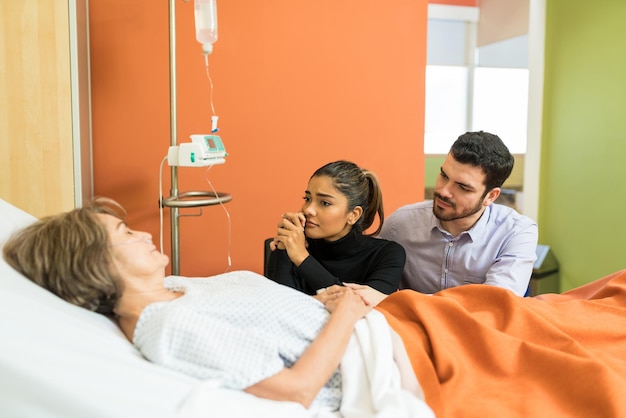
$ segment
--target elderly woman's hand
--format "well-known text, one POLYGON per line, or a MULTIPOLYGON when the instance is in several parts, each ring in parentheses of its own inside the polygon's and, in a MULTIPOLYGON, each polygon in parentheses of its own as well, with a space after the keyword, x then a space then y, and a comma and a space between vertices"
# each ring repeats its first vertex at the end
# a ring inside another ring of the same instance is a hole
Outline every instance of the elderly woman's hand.
POLYGON ((344 288, 344 290, 330 293, 326 295, 324 304, 326 308, 331 314, 342 313, 348 316, 355 321, 361 318, 371 311, 372 307, 358 294, 354 291, 348 288, 344 288))
POLYGON ((317 294, 312 297, 318 300, 324 304, 328 301, 336 298, 349 289, 347 287, 336 285, 325 288, 319 289, 317 294))
POLYGON ((345 287, 353 290, 363 298, 369 305, 375 306, 388 296, 381 292, 366 285, 362 285, 354 283, 344 283, 345 287))

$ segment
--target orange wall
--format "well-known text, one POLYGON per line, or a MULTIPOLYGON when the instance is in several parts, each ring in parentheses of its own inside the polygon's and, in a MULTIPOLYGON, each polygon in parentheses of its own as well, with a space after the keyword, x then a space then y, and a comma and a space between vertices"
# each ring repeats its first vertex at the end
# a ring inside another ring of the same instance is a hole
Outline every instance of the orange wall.
MULTIPOLYGON (((340 158, 349 159, 378 173, 382 185, 387 214, 403 204, 423 199, 424 179, 423 133, 424 125, 424 80, 427 10, 427 0, 364 1, 360 0, 323 0, 314 2, 218 0, 219 37, 209 61, 215 111, 220 118, 219 133, 229 153, 226 164, 213 167, 207 174, 203 168, 179 168, 179 190, 211 190, 204 178, 205 173, 217 190, 233 194, 233 200, 225 205, 232 222, 230 251, 233 269, 247 269, 262 272, 262 241, 273 234, 281 212, 298 210, 310 174, 321 165, 340 158)), ((95 194, 114 197, 128 209, 130 227, 152 232, 156 244, 159 236, 159 168, 170 144, 168 3, 164 0, 110 0, 90 2, 91 57, 95 194)), ((207 133, 210 129, 210 87, 199 46, 194 37, 193 2, 177 1, 178 142, 186 142, 191 133, 207 133)), ((228 225, 226 213, 220 206, 204 207, 202 216, 181 218, 181 275, 209 275, 227 269, 228 225)), ((170 254, 169 209, 164 210, 164 249, 170 254)), ((170 171, 166 164, 162 170, 164 195, 169 195, 170 171)), ((196 214, 197 209, 182 209, 182 213, 196 214)))
POLYGON ((478 7, 479 5, 479 0, 429 0, 428 3, 433 4, 438 4, 454 6, 463 6, 478 7))

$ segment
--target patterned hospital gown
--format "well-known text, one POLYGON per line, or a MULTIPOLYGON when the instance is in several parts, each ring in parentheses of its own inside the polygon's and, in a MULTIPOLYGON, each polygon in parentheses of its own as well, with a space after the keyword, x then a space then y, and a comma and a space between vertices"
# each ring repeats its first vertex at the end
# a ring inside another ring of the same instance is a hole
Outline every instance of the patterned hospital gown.
MULTIPOLYGON (((321 303, 312 297, 288 287, 280 285, 256 273, 245 271, 236 271, 206 278, 189 278, 173 276, 165 278, 165 288, 184 292, 183 296, 172 301, 152 303, 141 314, 135 329, 133 342, 148 360, 200 379, 219 379, 226 387, 241 390, 274 375, 295 363, 326 323, 329 314, 321 303)), ((338 409, 341 398, 341 379, 338 369, 313 401, 313 406, 338 409)))

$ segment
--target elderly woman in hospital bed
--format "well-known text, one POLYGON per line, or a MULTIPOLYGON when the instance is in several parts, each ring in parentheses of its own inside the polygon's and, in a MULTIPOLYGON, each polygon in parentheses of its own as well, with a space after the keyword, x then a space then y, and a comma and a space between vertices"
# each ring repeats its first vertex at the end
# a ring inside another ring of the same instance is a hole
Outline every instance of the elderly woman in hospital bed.
MULTIPOLYGON (((157 250, 149 234, 132 230, 124 223, 124 210, 112 200, 101 199, 91 205, 36 222, 15 235, 6 243, 3 250, 6 261, 31 280, 69 302, 87 309, 114 317, 126 337, 151 361, 199 379, 218 379, 230 388, 239 389, 266 399, 298 402, 304 406, 333 411, 339 410, 342 397, 342 380, 338 367, 351 338, 355 323, 373 309, 355 292, 327 293, 324 302, 251 272, 233 272, 209 278, 163 277, 168 258, 157 250)), ((426 406, 397 385, 397 395, 415 408, 429 410, 426 406)), ((410 368, 407 377, 413 379, 413 388, 418 387, 410 368)), ((394 358, 390 349, 389 359, 394 358)))
POLYGON ((266 399, 294 401, 316 410, 340 411, 342 416, 357 416, 366 408, 371 416, 448 416, 616 416, 626 408, 626 274, 620 272, 564 294, 521 299, 504 289, 487 286, 462 286, 430 296, 407 290, 387 296, 363 285, 334 286, 314 298, 250 272, 234 272, 207 278, 163 277, 168 258, 155 249, 149 234, 131 230, 125 223, 123 209, 112 201, 100 200, 89 206, 42 220, 13 235, 3 248, 4 260, 29 279, 73 304, 114 317, 125 335, 151 361, 200 379, 218 379, 228 386, 266 399), (388 342, 382 349, 377 341, 382 338, 388 342), (356 356, 364 357, 363 361, 353 362, 356 356))

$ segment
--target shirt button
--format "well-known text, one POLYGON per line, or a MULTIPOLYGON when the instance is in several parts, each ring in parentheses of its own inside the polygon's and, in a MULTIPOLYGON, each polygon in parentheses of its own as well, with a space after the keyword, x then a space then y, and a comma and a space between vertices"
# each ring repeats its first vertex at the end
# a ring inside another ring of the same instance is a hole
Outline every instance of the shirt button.
POLYGON ((448 243, 449 247, 451 247, 455 244, 452 242, 450 242, 448 243))

